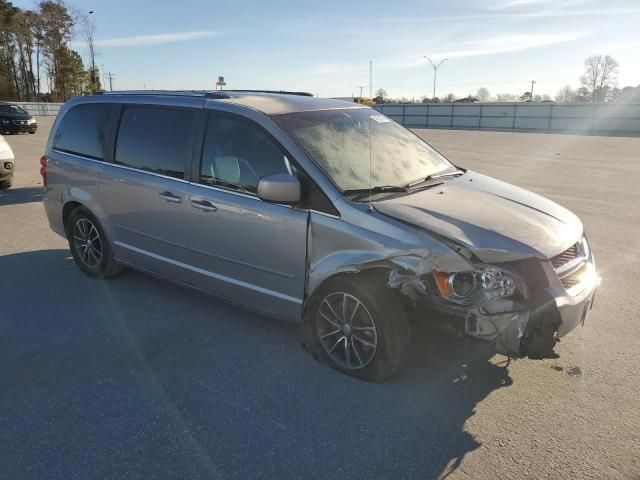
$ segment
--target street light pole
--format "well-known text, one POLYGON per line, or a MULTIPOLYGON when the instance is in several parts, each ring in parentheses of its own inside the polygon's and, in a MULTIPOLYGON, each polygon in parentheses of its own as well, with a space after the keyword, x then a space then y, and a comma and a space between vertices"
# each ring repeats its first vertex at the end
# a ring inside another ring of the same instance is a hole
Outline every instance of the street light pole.
POLYGON ((446 58, 440 61, 437 65, 433 63, 433 62, 429 57, 425 56, 423 56, 423 58, 427 59, 432 66, 434 70, 433 90, 432 101, 435 101, 436 90, 437 72, 438 68, 445 62, 449 59, 446 58))
POLYGON ((534 80, 533 79, 531 83, 530 98, 531 102, 533 102, 533 94, 534 84, 537 82, 534 80))

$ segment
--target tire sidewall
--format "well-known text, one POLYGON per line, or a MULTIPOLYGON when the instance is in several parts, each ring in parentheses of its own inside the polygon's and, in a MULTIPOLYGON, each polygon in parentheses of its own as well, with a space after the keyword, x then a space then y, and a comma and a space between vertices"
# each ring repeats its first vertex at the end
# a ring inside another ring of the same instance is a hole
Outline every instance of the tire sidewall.
POLYGON ((335 369, 354 377, 367 381, 376 382, 381 382, 393 375, 402 367, 408 358, 410 350, 410 328, 406 313, 395 295, 384 288, 384 283, 366 276, 350 278, 340 278, 330 281, 315 293, 306 311, 303 321, 303 331, 306 343, 311 348, 312 352, 335 369), (319 338, 317 330, 317 320, 318 310, 323 299, 334 292, 343 292, 352 295, 361 301, 372 317, 376 328, 378 343, 375 355, 368 365, 360 369, 348 369, 335 362, 325 350, 319 338))
POLYGON ((70 214, 66 227, 66 232, 70 250, 77 265, 84 273, 90 276, 101 278, 105 277, 112 254, 108 240, 100 224, 92 213, 86 207, 78 207, 70 214), (98 264, 92 268, 84 264, 77 250, 73 241, 73 233, 75 225, 83 217, 92 223, 98 231, 102 249, 102 256, 98 264))

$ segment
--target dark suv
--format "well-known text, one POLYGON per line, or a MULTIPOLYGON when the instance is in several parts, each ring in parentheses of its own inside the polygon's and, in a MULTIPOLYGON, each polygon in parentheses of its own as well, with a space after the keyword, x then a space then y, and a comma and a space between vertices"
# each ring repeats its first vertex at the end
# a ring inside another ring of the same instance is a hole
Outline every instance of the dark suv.
POLYGON ((0 133, 22 133, 27 132, 31 134, 35 134, 37 127, 37 123, 27 111, 16 105, 3 102, 0 102, 0 133))

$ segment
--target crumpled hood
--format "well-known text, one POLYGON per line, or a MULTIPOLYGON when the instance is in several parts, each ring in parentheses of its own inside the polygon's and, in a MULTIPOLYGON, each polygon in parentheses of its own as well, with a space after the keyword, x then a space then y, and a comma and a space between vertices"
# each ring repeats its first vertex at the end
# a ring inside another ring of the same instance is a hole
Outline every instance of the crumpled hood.
POLYGON ((415 193, 374 203, 375 209, 381 213, 447 238, 468 248, 484 262, 498 262, 530 257, 549 258, 565 250, 578 240, 583 230, 582 224, 578 217, 563 207, 539 195, 490 177, 469 171, 464 175, 451 179, 443 179, 443 183, 415 193))

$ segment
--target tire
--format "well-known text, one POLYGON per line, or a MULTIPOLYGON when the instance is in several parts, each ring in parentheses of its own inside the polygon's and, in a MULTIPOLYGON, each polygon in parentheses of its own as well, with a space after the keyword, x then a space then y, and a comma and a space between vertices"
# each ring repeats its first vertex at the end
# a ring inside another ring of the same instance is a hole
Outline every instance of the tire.
POLYGON ((94 216, 87 208, 81 206, 72 211, 65 227, 71 252, 77 266, 86 274, 93 277, 104 279, 115 275, 122 270, 122 266, 115 261, 110 244, 101 226, 94 216))
POLYGON ((347 277, 338 278, 321 287, 309 304, 303 320, 303 326, 305 341, 312 353, 336 369, 351 376, 370 382, 382 382, 398 372, 407 361, 410 353, 411 330, 407 315, 398 298, 386 287, 385 283, 370 275, 359 275, 351 278, 347 277), (341 310, 346 298, 346 316, 341 310), (340 321, 348 317, 346 322, 340 321))
POLYGON ((13 183, 13 176, 12 174, 9 178, 2 180, 0 180, 0 190, 2 190, 7 189, 11 187, 13 183))
POLYGON ((29 134, 34 134, 37 132, 33 131, 29 131, 29 134))

